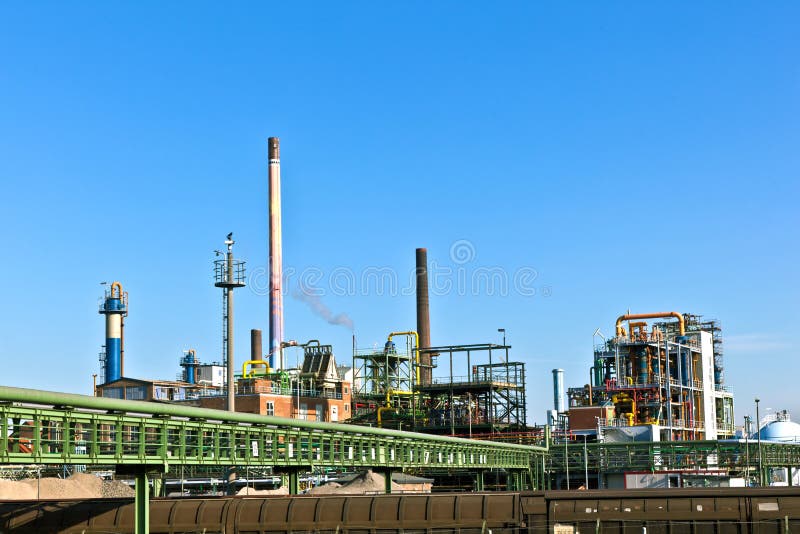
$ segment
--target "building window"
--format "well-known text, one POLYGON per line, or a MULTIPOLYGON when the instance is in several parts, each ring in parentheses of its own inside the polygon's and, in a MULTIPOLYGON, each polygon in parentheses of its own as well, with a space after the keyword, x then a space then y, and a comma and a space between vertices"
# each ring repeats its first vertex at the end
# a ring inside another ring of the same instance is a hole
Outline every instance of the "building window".
POLYGON ((125 398, 129 400, 144 400, 146 395, 146 388, 143 386, 129 386, 125 388, 125 398))
POLYGON ((348 393, 348 389, 346 386, 344 389, 344 394, 347 394, 348 393))
POLYGON ((266 415, 270 416, 274 416, 275 414, 274 402, 272 401, 267 401, 266 404, 266 415))
POLYGON ((119 387, 114 387, 112 388, 104 388, 102 396, 108 398, 123 399, 123 388, 119 387))
POLYGON ((345 412, 349 412, 349 405, 347 404, 344 405, 344 410, 345 412))

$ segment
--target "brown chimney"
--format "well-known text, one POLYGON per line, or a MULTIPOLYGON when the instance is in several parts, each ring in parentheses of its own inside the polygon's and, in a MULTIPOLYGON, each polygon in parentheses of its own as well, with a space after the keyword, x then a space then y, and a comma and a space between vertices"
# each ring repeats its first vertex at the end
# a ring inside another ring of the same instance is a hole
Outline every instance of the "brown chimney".
POLYGON ((251 353, 250 360, 262 360, 262 331, 259 329, 251 329, 251 353))
MULTIPOLYGON (((417 332, 419 336, 420 349, 425 349, 431 347, 430 335, 429 298, 428 283, 427 260, 427 250, 424 248, 416 248, 416 295, 417 317, 417 332)), ((420 354, 420 381, 422 385, 429 384, 432 382, 431 354, 424 352, 420 354)))

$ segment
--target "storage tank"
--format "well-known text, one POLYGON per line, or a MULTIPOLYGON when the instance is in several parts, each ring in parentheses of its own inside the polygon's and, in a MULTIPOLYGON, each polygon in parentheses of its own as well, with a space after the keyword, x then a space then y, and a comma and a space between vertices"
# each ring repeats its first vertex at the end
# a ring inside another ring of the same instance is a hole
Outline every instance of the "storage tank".
POLYGON ((778 414, 776 420, 770 422, 765 425, 759 430, 758 434, 762 440, 795 443, 800 443, 800 424, 794 422, 790 420, 788 413, 784 411, 778 414))

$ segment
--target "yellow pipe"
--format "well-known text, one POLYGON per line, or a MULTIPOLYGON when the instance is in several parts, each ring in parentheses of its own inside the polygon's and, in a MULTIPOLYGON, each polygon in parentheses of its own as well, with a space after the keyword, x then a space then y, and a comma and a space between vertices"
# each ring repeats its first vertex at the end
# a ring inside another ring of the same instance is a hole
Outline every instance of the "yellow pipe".
POLYGON ((627 320, 662 318, 673 317, 679 320, 679 332, 681 336, 685 335, 685 324, 683 316, 680 313, 672 311, 674 312, 664 312, 640 314, 626 314, 619 317, 616 322, 616 333, 617 337, 623 336, 623 330, 622 323, 627 320))
POLYGON ((416 362, 415 369, 416 371, 415 376, 416 380, 416 384, 420 384, 420 371, 419 367, 420 363, 419 346, 419 337, 417 331, 406 331, 402 332, 393 332, 388 335, 388 340, 390 343, 394 336, 406 335, 410 335, 414 336, 415 342, 415 364, 416 362))
POLYGON ((628 423, 628 426, 633 426, 633 419, 634 417, 632 413, 627 413, 622 415, 627 419, 628 423))
POLYGON ((266 374, 269 374, 270 368, 268 362, 264 360, 249 360, 243 363, 242 370, 242 374, 243 378, 249 378, 255 376, 255 371, 253 368, 249 374, 247 371, 248 366, 254 367, 256 365, 262 365, 266 367, 266 374))
POLYGON ((122 298, 123 291, 121 283, 117 281, 113 281, 111 285, 111 289, 110 294, 111 298, 117 298, 122 298), (116 297, 115 296, 115 289, 117 290, 116 293, 116 297))

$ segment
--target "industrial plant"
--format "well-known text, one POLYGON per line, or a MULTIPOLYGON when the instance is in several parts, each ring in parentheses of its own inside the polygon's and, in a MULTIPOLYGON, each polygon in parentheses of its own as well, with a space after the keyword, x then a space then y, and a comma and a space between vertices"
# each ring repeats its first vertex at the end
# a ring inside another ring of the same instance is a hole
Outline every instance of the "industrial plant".
POLYGON ((381 346, 359 347, 354 335, 351 353, 335 355, 334 347, 323 340, 288 339, 284 332, 279 139, 268 139, 269 275, 266 348, 261 328, 251 328, 247 357, 236 357, 235 292, 247 285, 246 261, 236 256, 234 233, 227 234, 215 256, 209 290, 221 292, 221 353, 209 359, 190 346, 175 356, 174 377, 136 377, 125 374, 125 322, 129 312, 129 294, 119 280, 107 285, 98 310, 105 320, 105 341, 100 356, 102 374, 91 398, 0 387, 0 409, 5 412, 5 461, 101 467, 136 485, 138 503, 148 499, 153 464, 159 467, 152 494, 211 495, 241 491, 354 492, 354 483, 372 482, 358 491, 420 491, 510 489, 606 489, 788 485, 800 483, 800 432, 785 412, 774 420, 759 420, 755 429, 735 427, 733 394, 725 383, 720 323, 686 311, 623 314, 616 319, 613 338, 595 331, 596 344, 582 377, 567 377, 562 369, 553 369, 553 408, 547 412, 547 425, 530 425, 527 393, 530 376, 548 373, 513 355, 503 332, 503 342, 432 345, 427 249, 415 249, 416 329, 386 329, 381 346), (303 352, 295 366, 289 365, 288 348, 303 352))
POLYGON ((724 383, 721 329, 718 322, 685 312, 623 314, 616 320, 613 337, 605 339, 598 328, 594 338, 600 340, 587 367, 586 384, 566 389, 563 369, 553 369, 554 407, 548 411, 547 426, 533 426, 528 423, 527 380, 531 371, 523 361, 513 358, 510 345, 485 343, 432 346, 427 249, 415 250, 416 330, 388 331, 384 347, 359 348, 354 335, 352 353, 337 360, 332 346, 316 340, 298 341, 284 338, 283 317, 280 142, 274 137, 268 139, 269 251, 268 342, 265 350, 260 329, 251 329, 248 359, 236 361, 234 349, 234 292, 246 285, 246 264, 235 256, 233 233, 229 233, 213 264, 213 286, 222 292, 222 350, 218 361, 202 361, 195 349, 187 348, 177 360, 181 370, 176 379, 146 379, 124 375, 124 321, 128 311, 128 295, 119 281, 109 285, 99 311, 106 319, 106 343, 101 354, 104 380, 96 386, 96 396, 115 399, 153 401, 318 422, 342 422, 356 425, 526 444, 641 443, 723 440, 736 438, 733 395, 724 383), (288 365, 284 352, 290 346, 302 351, 302 360, 295 368, 288 365))
POLYGON ((715 320, 704 321, 700 316, 675 312, 622 315, 616 320, 614 337, 595 347, 588 383, 582 387, 575 387, 567 389, 568 408, 564 408, 563 370, 554 369, 554 407, 549 418, 557 432, 588 436, 592 441, 656 441, 729 439, 735 434, 733 394, 724 386, 721 329, 715 320), (645 319, 662 319, 649 327, 645 319))

